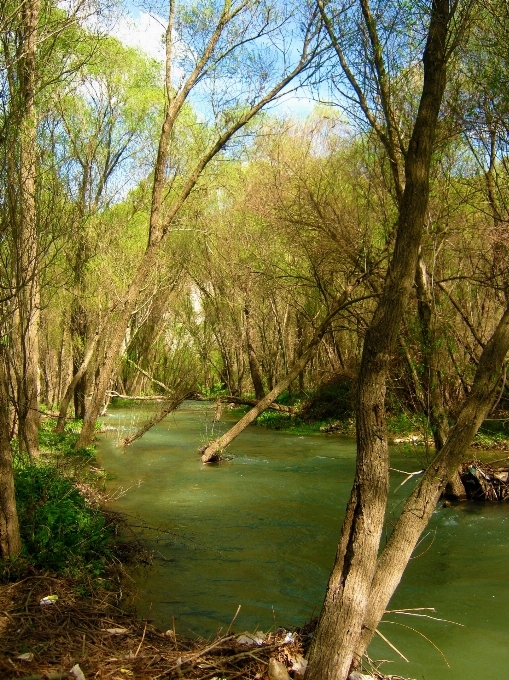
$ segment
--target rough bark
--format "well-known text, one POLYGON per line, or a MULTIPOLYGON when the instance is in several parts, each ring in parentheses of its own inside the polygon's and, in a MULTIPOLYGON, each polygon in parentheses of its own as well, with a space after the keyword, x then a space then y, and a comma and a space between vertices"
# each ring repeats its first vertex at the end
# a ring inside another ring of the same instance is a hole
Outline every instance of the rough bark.
MULTIPOLYGON (((388 270, 382 295, 365 338, 356 394, 357 460, 356 475, 343 526, 341 536, 320 619, 312 644, 306 677, 315 680, 344 680, 358 660, 356 654, 375 569, 381 534, 383 529, 388 490, 389 462, 385 408, 386 381, 392 356, 396 348, 398 335, 414 278, 429 196, 429 173, 434 135, 446 81, 446 47, 450 14, 448 0, 436 0, 433 4, 424 59, 424 80, 419 108, 406 156, 404 192, 401 199, 394 252, 388 270)), ((364 14, 369 6, 366 0, 361 0, 364 14)))
POLYGON ((9 415, 8 382, 3 359, 0 356, 0 555, 2 559, 13 559, 21 552, 21 543, 15 497, 13 470, 13 460, 9 434, 9 415))
POLYGON ((495 332, 483 350, 470 392, 445 443, 406 502, 395 528, 378 560, 370 591, 369 602, 364 619, 362 635, 357 646, 355 657, 360 658, 365 651, 393 593, 399 583, 414 549, 434 510, 447 482, 456 471, 460 463, 465 459, 467 450, 478 429, 491 409, 500 381, 504 361, 509 349, 509 308, 507 308, 500 321, 495 332))
POLYGON ((307 364, 314 355, 333 318, 347 303, 352 287, 349 287, 335 303, 315 333, 312 339, 304 351, 294 364, 286 376, 261 400, 227 432, 219 438, 208 444, 202 454, 202 462, 206 463, 217 459, 221 452, 250 424, 278 398, 304 369, 307 364))
POLYGON ((18 302, 18 317, 17 336, 19 366, 18 401, 20 446, 31 456, 39 454, 38 430, 40 421, 38 361, 39 357, 38 331, 39 321, 38 243, 37 232, 36 183, 36 153, 37 115, 35 101, 37 40, 40 11, 40 0, 30 0, 23 4, 21 11, 21 31, 22 55, 18 62, 18 78, 19 96, 11 92, 12 100, 19 102, 19 110, 15 112, 19 117, 19 151, 20 155, 18 207, 17 213, 19 221, 16 230, 16 247, 18 302))

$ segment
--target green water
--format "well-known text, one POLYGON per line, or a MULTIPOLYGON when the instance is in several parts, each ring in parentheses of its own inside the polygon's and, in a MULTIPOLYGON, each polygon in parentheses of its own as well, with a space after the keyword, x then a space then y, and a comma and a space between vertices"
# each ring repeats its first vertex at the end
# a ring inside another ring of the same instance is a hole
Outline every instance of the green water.
MULTIPOLYGON (((339 436, 293 436, 251 426, 231 445, 232 460, 219 466, 203 466, 196 451, 210 432, 212 410, 202 404, 190 402, 125 451, 115 446, 119 438, 136 426, 143 413, 140 409, 113 409, 105 422, 112 430, 100 438, 99 458, 111 477, 110 491, 121 489, 126 493, 112 504, 114 508, 129 514, 134 525, 152 525, 160 530, 137 529, 161 555, 152 568, 138 575, 140 613, 147 614, 162 628, 170 627, 174 616, 178 633, 212 635, 220 627, 227 628, 240 603, 241 608, 234 628, 239 631, 298 625, 318 614, 334 556, 344 511, 354 473, 355 451, 353 439, 339 436)), ((394 623, 381 624, 380 630, 411 662, 406 664, 378 638, 370 647, 370 657, 394 661, 384 666, 386 673, 398 673, 421 680, 471 680, 487 676, 501 678, 509 677, 509 541, 507 537, 509 505, 464 504, 453 508, 438 508, 429 526, 436 538, 429 549, 431 535, 416 552, 426 553, 411 562, 389 608, 436 607, 431 615, 461 623, 464 627, 411 617, 398 616, 386 617, 399 624, 414 627, 440 647, 450 665, 448 669, 438 651, 416 633, 394 623)), ((414 451, 393 450, 391 466, 405 471, 421 468, 414 451)), ((395 511, 408 490, 410 483, 390 496, 395 511)), ((213 434, 225 431, 233 420, 227 414, 213 434)), ((393 489, 403 480, 402 475, 394 474, 393 489)))

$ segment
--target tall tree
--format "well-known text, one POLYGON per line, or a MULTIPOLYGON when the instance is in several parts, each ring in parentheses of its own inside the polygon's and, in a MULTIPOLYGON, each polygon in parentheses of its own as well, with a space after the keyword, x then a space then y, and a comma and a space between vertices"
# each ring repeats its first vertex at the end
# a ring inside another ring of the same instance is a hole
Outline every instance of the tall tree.
POLYGON ((91 401, 77 446, 87 445, 93 437, 94 427, 119 356, 127 327, 140 293, 150 277, 160 248, 166 239, 186 202, 212 160, 226 148, 236 133, 247 125, 265 105, 272 101, 300 75, 305 75, 322 48, 320 34, 316 32, 314 13, 301 17, 304 28, 298 57, 289 64, 290 52, 286 52, 288 61, 282 65, 282 70, 276 71, 276 54, 271 54, 260 39, 270 32, 273 40, 288 28, 292 14, 273 23, 271 6, 264 6, 244 0, 237 2, 226 1, 213 6, 206 19, 199 13, 184 11, 178 15, 175 0, 170 1, 166 33, 165 110, 153 175, 152 194, 147 245, 118 313, 91 401), (189 96, 198 88, 203 88, 208 81, 215 96, 219 93, 219 98, 211 102, 214 111, 221 108, 214 122, 215 130, 209 143, 205 144, 192 169, 183 176, 168 178, 168 171, 171 167, 171 141, 177 120, 189 96), (173 76, 177 56, 175 20, 179 20, 179 41, 188 36, 191 43, 185 53, 184 76, 179 87, 175 87, 173 76), (225 86, 232 68, 236 68, 239 59, 245 59, 257 66, 245 74, 245 80, 233 92, 225 86), (263 54, 269 54, 269 64, 264 61, 263 54), (188 63, 192 55, 196 55, 195 61, 188 63))
POLYGON ((373 14, 369 0, 360 0, 359 30, 367 37, 365 59, 371 72, 373 101, 380 103, 380 118, 372 112, 367 95, 360 86, 345 56, 343 42, 321 0, 317 0, 344 75, 353 97, 385 146, 392 173, 394 192, 399 212, 394 247, 380 299, 365 337, 356 394, 357 461, 355 478, 323 607, 309 657, 308 676, 321 680, 344 680, 359 660, 356 656, 374 576, 388 497, 389 457, 385 407, 386 381, 415 274, 429 197, 429 176, 435 132, 447 79, 447 66, 454 43, 451 34, 456 7, 447 0, 434 0, 431 5, 423 62, 424 74, 419 106, 407 145, 403 143, 391 94, 392 85, 379 29, 380 15, 373 14), (404 169, 398 160, 404 156, 404 169))

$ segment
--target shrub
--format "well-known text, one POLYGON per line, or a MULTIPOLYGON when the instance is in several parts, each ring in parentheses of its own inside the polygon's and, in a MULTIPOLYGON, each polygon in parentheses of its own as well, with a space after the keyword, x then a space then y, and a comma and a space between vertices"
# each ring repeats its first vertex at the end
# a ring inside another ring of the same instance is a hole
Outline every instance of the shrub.
POLYGON ((69 479, 63 476, 59 470, 50 464, 24 464, 15 468, 15 483, 17 503, 24 557, 37 567, 57 572, 76 573, 85 570, 91 575, 98 575, 103 571, 109 551, 108 545, 110 532, 106 526, 104 517, 100 511, 89 506, 84 498, 69 479))

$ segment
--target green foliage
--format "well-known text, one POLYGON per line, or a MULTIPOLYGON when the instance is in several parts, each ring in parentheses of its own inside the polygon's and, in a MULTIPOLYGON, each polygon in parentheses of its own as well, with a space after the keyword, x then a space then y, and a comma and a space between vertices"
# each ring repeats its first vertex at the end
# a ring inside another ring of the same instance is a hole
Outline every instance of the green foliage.
POLYGON ((110 535, 101 510, 90 507, 71 480, 66 478, 53 464, 29 464, 17 466, 15 470, 15 488, 23 549, 22 556, 40 569, 48 569, 55 572, 77 574, 85 570, 92 576, 98 576, 103 572, 109 552, 108 546, 110 535))
POLYGON ((328 421, 332 419, 343 421, 352 417, 354 413, 353 396, 353 380, 345 376, 341 375, 333 378, 319 386, 303 406, 301 414, 303 420, 310 422, 323 421, 328 421))
POLYGON ((485 421, 479 430, 474 440, 474 445, 479 448, 484 449, 499 448, 507 450, 507 448, 509 441, 509 421, 505 419, 498 419, 494 420, 489 420, 485 421))

